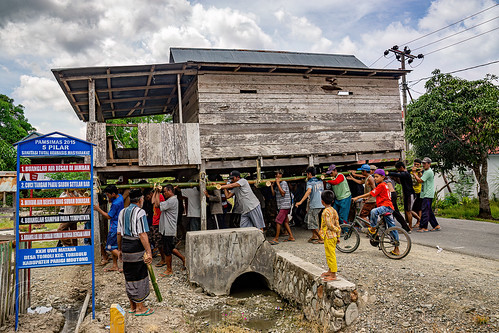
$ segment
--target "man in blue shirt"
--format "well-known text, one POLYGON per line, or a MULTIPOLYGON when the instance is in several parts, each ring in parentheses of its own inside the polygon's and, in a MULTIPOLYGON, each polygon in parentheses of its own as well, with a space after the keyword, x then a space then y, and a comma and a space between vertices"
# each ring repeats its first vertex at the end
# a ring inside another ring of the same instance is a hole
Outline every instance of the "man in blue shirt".
POLYGON ((104 269, 104 271, 122 271, 118 266, 118 257, 119 253, 118 248, 117 237, 118 217, 121 210, 124 209, 124 200, 122 195, 118 193, 118 188, 114 185, 110 185, 105 188, 104 192, 111 203, 111 207, 108 213, 104 211, 97 205, 94 205, 94 209, 100 213, 101 215, 110 220, 110 226, 105 249, 111 252, 113 261, 113 266, 110 268, 104 269))
POLYGON ((307 189, 304 195, 300 201, 295 204, 296 207, 300 206, 309 196, 310 198, 309 209, 305 217, 306 223, 307 221, 308 229, 312 231, 312 236, 309 240, 310 243, 321 244, 323 243, 323 241, 319 234, 319 228, 320 224, 319 219, 319 215, 321 211, 324 207, 321 200, 321 195, 324 190, 323 181, 318 179, 315 177, 316 173, 315 168, 311 166, 306 169, 307 179, 307 189))

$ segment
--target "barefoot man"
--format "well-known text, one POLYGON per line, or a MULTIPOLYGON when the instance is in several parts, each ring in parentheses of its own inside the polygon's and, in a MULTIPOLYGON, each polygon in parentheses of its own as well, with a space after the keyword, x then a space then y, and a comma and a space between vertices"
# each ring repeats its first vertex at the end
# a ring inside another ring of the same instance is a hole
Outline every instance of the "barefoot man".
POLYGON ((175 247, 175 237, 177 233, 178 201, 177 197, 174 193, 174 189, 172 185, 168 184, 163 187, 163 195, 165 201, 160 202, 159 196, 159 192, 155 192, 153 195, 152 201, 155 206, 160 208, 161 212, 159 227, 159 231, 162 235, 163 251, 165 257, 160 260, 165 262, 167 267, 166 271, 160 274, 160 276, 165 277, 173 274, 172 267, 172 253, 182 260, 183 266, 185 269, 185 258, 175 247))
MULTIPOLYGON (((121 210, 124 209, 124 200, 122 195, 118 191, 117 187, 114 185, 110 185, 105 188, 104 192, 111 203, 111 208, 108 213, 101 209, 98 205, 94 205, 94 209, 100 213, 101 215, 110 220, 110 226, 105 249, 111 252, 112 256, 113 264, 111 268, 105 268, 104 271, 122 271, 118 266, 118 251, 117 234, 118 216, 121 210)), ((104 259, 101 263, 103 265, 107 264, 107 260, 104 259)))
POLYGON ((125 285, 131 308, 130 311, 137 316, 147 316, 153 314, 154 310, 146 308, 143 303, 150 293, 149 280, 147 265, 152 263, 152 254, 147 233, 149 230, 146 213, 142 208, 144 202, 144 198, 140 189, 135 189, 130 192, 130 205, 121 211, 118 218, 117 232, 118 250, 121 261, 123 261, 123 268, 125 279, 125 285))

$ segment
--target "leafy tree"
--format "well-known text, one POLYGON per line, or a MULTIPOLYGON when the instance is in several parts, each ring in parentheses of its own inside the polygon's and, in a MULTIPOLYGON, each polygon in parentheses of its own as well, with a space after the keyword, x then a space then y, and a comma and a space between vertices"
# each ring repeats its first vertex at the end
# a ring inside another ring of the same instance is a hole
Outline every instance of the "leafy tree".
MULTIPOLYGON (((14 100, 4 95, 0 94, 0 170, 16 170, 16 151, 12 145, 14 143, 18 141, 27 135, 29 131, 35 130, 25 117, 24 114, 24 107, 21 105, 14 106, 14 100)), ((23 163, 30 161, 23 158, 23 163)))
POLYGON ((497 81, 497 76, 487 75, 483 80, 469 81, 446 74, 442 74, 439 70, 434 70, 432 78, 428 80, 425 86, 427 92, 408 106, 406 129, 406 139, 413 144, 418 156, 427 156, 436 161, 440 161, 443 169, 449 170, 456 166, 462 170, 466 167, 472 169, 480 187, 479 194, 479 217, 492 219, 489 198, 489 187, 487 181, 488 163, 487 159, 490 151, 494 151, 499 145, 499 87, 493 83, 497 81))
MULTIPOLYGON (((107 127, 107 131, 106 135, 113 135, 118 148, 138 148, 138 127, 123 127, 107 127)), ((154 116, 149 116, 126 118, 108 120, 106 123, 111 124, 127 124, 150 123, 161 123, 172 122, 172 118, 171 115, 152 115, 154 116)))

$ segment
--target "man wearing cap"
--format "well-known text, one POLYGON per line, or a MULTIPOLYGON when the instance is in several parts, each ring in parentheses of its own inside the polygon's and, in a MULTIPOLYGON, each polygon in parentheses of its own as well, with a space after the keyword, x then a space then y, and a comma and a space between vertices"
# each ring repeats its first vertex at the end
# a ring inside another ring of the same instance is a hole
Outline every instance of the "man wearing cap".
MULTIPOLYGON (((357 170, 360 171, 365 180, 363 181, 356 178, 360 176, 354 172, 356 171, 350 171, 350 176, 346 179, 352 180, 357 183, 364 185, 364 194, 372 191, 376 186, 372 174, 373 172, 371 168, 368 164, 364 164, 357 170)), ((376 199, 373 197, 369 197, 365 202, 359 215, 361 218, 366 219, 369 215, 371 210, 376 207, 376 199)))
POLYGON ((331 175, 333 179, 326 182, 332 185, 332 189, 335 194, 336 198, 333 207, 338 213, 340 223, 348 223, 348 216, 350 208, 351 200, 351 193, 348 184, 347 180, 344 175, 338 172, 335 165, 331 164, 327 170, 326 174, 331 175))
POLYGON ((228 199, 235 195, 237 198, 238 202, 242 207, 240 223, 240 227, 255 227, 261 229, 262 231, 265 226, 264 220, 260 204, 260 202, 253 192, 247 180, 241 177, 239 171, 235 170, 230 173, 229 178, 231 182, 230 184, 222 185, 221 189, 232 190, 226 194, 226 198, 228 199))
POLYGON ((407 222, 410 229, 412 229, 412 216, 413 206, 415 199, 415 194, 413 186, 411 174, 407 170, 403 162, 399 161, 395 165, 397 172, 390 172, 388 173, 390 177, 399 177, 401 186, 404 198, 404 205, 405 217, 407 222))
POLYGON ((422 183, 421 197, 422 201, 422 213, 420 223, 420 228, 417 232, 428 232, 428 221, 433 228, 432 231, 440 231, 441 228, 436 219, 432 209, 432 201, 434 197, 435 190, 434 181, 434 174, 431 168, 431 158, 425 157, 422 162, 424 171, 423 175, 420 178, 416 173, 414 176, 418 183, 422 183))
POLYGON ((298 207, 310 196, 309 208, 305 216, 305 220, 307 224, 308 229, 312 231, 312 235, 308 242, 316 244, 322 244, 323 242, 322 238, 319 233, 320 222, 319 221, 319 215, 321 211, 324 207, 321 201, 321 195, 324 190, 323 182, 315 177, 316 174, 315 167, 311 166, 306 169, 307 181, 307 189, 301 200, 296 203, 295 206, 298 207))

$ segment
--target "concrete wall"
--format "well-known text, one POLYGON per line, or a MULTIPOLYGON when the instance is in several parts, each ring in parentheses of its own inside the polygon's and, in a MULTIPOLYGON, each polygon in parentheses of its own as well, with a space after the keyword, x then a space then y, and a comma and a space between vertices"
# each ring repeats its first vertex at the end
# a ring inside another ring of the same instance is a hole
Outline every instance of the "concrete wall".
MULTIPOLYGON (((499 154, 493 154, 489 155, 488 162, 488 172, 487 179, 489 186, 489 197, 491 200, 494 196, 499 198, 499 154)), ((474 185, 472 187, 472 197, 478 197, 479 186, 471 169, 466 172, 471 175, 474 181, 474 185)), ((446 184, 440 174, 435 174, 435 185, 437 191, 446 184)), ((446 188, 439 193, 439 198, 441 199, 450 192, 446 188)), ((458 174, 458 170, 455 168, 454 173, 457 180, 458 174)), ((451 188, 455 193, 455 184, 451 184, 451 188)))
POLYGON ((358 316, 358 308, 357 304, 358 296, 356 285, 338 276, 337 281, 325 282, 321 280, 320 275, 324 270, 291 254, 284 252, 278 252, 276 256, 274 267, 274 280, 273 289, 284 298, 294 302, 301 306, 307 319, 325 326, 327 330, 337 331, 352 323, 358 316))
POLYGON ((260 230, 256 228, 239 228, 235 229, 229 229, 188 232, 186 239, 186 255, 187 267, 190 281, 199 285, 208 293, 219 295, 228 295, 233 282, 241 275, 248 272, 255 272, 260 274, 267 280, 269 287, 273 285, 273 267, 275 252, 265 238, 260 230))

